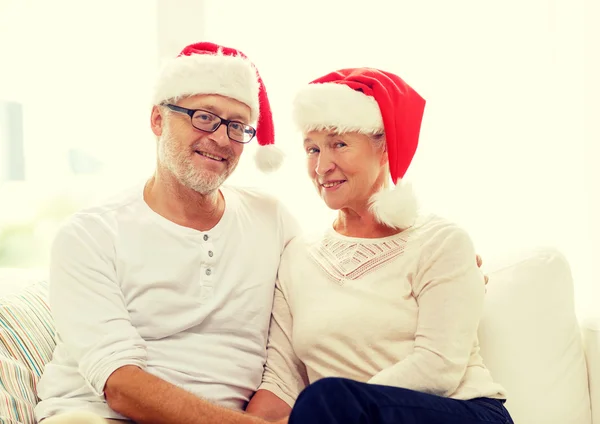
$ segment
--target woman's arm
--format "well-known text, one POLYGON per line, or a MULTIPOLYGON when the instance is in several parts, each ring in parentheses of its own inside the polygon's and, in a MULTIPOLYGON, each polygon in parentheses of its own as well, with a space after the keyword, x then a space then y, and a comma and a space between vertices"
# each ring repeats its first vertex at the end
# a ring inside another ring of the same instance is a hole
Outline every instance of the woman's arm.
POLYGON ((481 273, 474 258, 476 254, 470 238, 467 233, 456 227, 448 227, 423 246, 423 252, 419 268, 413 279, 413 292, 418 304, 418 319, 413 353, 398 363, 382 370, 370 379, 369 383, 395 386, 448 397, 457 389, 464 375, 474 344, 483 307, 485 287, 481 280, 481 273))
POLYGON ((246 409, 246 412, 255 416, 268 420, 279 420, 283 418, 288 417, 291 412, 291 406, 269 390, 263 389, 259 389, 252 398, 246 409))
POLYGON ((304 365, 296 355, 292 345, 292 332, 293 322, 291 312, 279 279, 276 284, 274 301, 267 350, 267 360, 265 366, 262 383, 257 392, 252 398, 245 412, 261 417, 272 420, 286 417, 291 411, 292 406, 300 392, 309 384, 304 365))

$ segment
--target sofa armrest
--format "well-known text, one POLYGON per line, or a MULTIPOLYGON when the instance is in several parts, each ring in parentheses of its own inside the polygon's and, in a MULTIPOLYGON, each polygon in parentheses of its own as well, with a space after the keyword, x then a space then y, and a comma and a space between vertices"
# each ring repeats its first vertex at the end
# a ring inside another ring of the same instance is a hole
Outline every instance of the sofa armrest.
POLYGON ((587 363, 591 405, 592 411, 592 420, 593 424, 600 424, 600 317, 586 319, 582 321, 581 326, 583 340, 587 363))

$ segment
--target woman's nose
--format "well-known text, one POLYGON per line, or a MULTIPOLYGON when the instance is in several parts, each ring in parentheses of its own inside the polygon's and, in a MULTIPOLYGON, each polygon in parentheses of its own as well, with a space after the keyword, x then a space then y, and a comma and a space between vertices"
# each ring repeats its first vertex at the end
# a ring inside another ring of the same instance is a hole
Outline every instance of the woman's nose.
POLYGON ((327 174, 327 173, 332 171, 335 167, 334 163, 328 155, 326 154, 321 153, 319 156, 316 166, 315 171, 318 175, 322 176, 327 174))

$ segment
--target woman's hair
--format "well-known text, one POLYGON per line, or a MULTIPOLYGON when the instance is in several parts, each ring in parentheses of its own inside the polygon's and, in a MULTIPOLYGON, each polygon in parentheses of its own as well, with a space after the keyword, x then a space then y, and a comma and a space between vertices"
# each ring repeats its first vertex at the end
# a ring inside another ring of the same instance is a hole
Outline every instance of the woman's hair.
MULTIPOLYGON (((382 148, 387 151, 385 135, 382 131, 381 133, 377 133, 369 136, 377 148, 382 148)), ((389 188, 391 180, 391 176, 389 168, 389 161, 385 166, 384 173, 385 177, 382 188, 385 190, 389 188)))

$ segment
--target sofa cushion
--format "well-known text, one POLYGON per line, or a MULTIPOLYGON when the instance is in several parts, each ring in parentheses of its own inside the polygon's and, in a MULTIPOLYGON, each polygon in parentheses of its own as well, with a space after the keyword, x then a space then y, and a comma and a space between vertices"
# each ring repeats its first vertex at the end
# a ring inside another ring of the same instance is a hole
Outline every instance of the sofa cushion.
POLYGON ((592 410, 592 420, 593 424, 600 424, 600 316, 592 316, 585 319, 582 323, 582 328, 584 348, 586 353, 586 360, 587 364, 590 394, 590 399, 592 410))
POLYGON ((539 424, 591 424, 591 415, 587 371, 581 335, 574 307, 573 283, 569 266, 564 256, 558 250, 542 248, 521 252, 498 262, 488 271, 489 279, 485 308, 479 331, 482 356, 493 376, 508 392, 507 406, 516 423, 539 424))
POLYGON ((34 408, 38 400, 36 393, 36 386, 46 364, 51 358, 55 345, 53 324, 47 301, 48 287, 46 281, 40 281, 22 287, 18 292, 0 297, 0 423, 35 423, 34 414, 34 408))
POLYGON ((7 295, 20 292, 24 287, 41 280, 47 279, 47 275, 45 271, 42 270, 30 269, 10 268, 2 267, 0 269, 0 299, 7 295))

